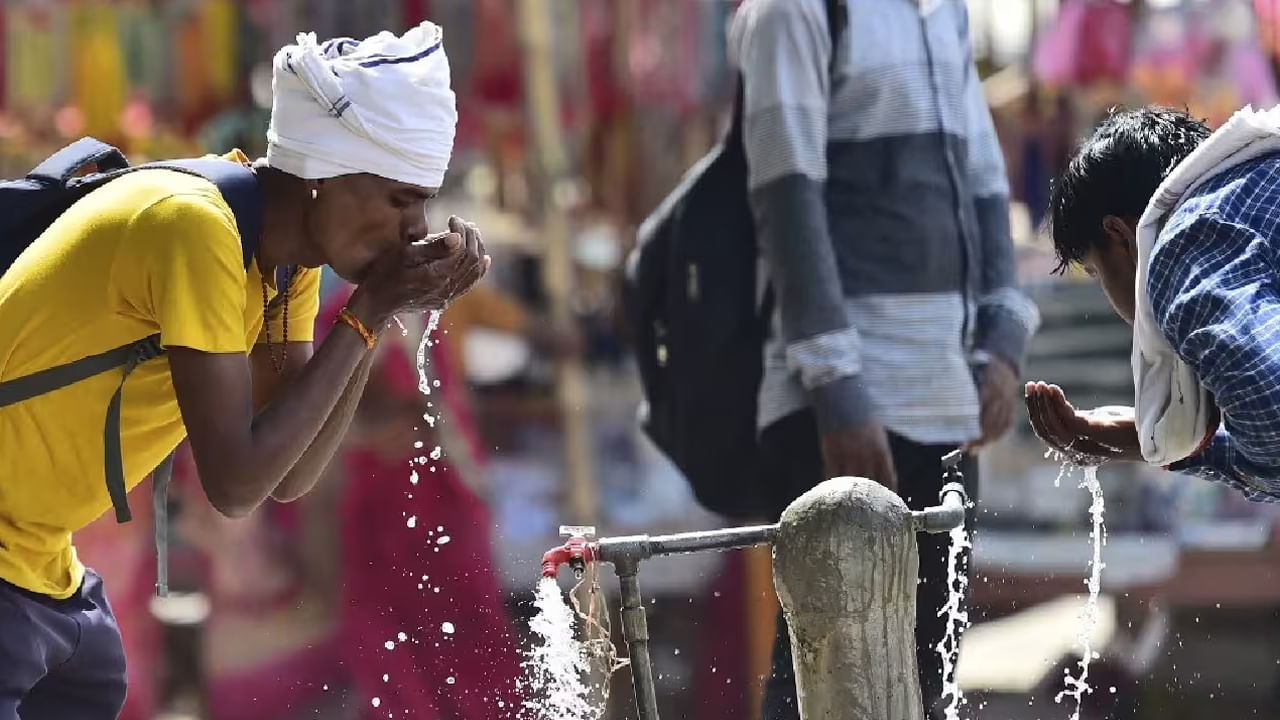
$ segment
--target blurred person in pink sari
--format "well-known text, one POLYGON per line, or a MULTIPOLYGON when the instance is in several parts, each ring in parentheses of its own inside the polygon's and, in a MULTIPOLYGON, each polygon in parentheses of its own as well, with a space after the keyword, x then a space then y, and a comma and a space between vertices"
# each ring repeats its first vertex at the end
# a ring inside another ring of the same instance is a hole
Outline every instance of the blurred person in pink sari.
MULTIPOLYGON (((270 504, 244 519, 227 519, 198 502, 183 502, 178 526, 183 540, 200 553, 202 585, 211 609, 202 629, 200 658, 205 715, 208 720, 326 718, 343 701, 337 691, 343 682, 333 572, 338 553, 336 538, 332 538, 333 492, 322 480, 311 494, 291 504, 270 504)), ((179 453, 174 475, 186 492, 200 492, 188 452, 179 453)))
MULTIPOLYGON (((475 483, 484 460, 467 403, 463 378, 449 364, 445 335, 435 332, 427 361, 430 395, 422 395, 414 358, 423 326, 385 333, 342 457, 342 475, 338 529, 342 555, 339 622, 342 656, 358 700, 368 718, 417 717, 444 720, 485 720, 513 716, 518 704, 515 688, 520 660, 491 557, 491 519, 485 504, 468 483, 475 483)), ((323 332, 346 299, 347 290, 338 290, 319 315, 318 332, 323 332)))

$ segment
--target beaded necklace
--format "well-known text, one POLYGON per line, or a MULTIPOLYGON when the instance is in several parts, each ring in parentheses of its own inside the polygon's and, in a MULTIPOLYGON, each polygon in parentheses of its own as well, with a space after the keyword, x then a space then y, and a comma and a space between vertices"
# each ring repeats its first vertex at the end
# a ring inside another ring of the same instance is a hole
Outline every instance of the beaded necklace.
POLYGON ((272 343, 269 317, 270 305, 268 297, 268 286, 265 274, 262 275, 263 324, 266 343, 273 367, 278 374, 283 374, 288 352, 287 344, 288 340, 289 305, 289 286, 294 274, 294 268, 286 268, 276 294, 283 296, 282 306, 283 318, 283 336, 279 344, 280 350, 278 359, 275 347, 272 343))

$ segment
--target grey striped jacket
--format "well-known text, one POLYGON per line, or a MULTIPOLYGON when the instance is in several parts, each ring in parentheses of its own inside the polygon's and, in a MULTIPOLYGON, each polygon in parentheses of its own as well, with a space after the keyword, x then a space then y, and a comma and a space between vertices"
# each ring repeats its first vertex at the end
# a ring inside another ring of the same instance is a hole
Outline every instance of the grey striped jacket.
POLYGON ((846 0, 848 26, 833 49, 823 0, 744 0, 730 28, 730 52, 744 79, 744 127, 751 201, 761 247, 762 277, 773 285, 777 300, 773 337, 766 348, 759 421, 763 427, 802 407, 813 406, 823 432, 875 419, 898 434, 921 443, 959 443, 977 437, 979 405, 971 366, 992 355, 1018 367, 1039 317, 1034 305, 1016 287, 1004 164, 971 55, 967 11, 962 0, 846 0))

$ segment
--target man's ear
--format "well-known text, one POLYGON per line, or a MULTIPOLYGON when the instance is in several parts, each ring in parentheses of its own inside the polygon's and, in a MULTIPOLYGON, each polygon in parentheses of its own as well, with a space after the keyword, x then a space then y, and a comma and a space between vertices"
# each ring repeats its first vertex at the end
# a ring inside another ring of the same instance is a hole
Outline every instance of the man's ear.
POLYGON ((1136 243, 1136 222, 1128 220, 1112 215, 1105 215, 1102 222, 1104 235, 1108 249, 1113 252, 1119 251, 1127 255, 1136 266, 1138 254, 1136 243))

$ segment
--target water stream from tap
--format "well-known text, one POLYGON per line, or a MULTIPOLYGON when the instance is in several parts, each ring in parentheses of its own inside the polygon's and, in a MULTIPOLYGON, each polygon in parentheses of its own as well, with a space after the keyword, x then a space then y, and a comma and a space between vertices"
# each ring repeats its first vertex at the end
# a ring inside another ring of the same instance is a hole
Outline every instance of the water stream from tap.
POLYGON ((1089 491, 1092 500, 1089 510, 1092 521, 1092 529, 1090 535, 1092 542, 1092 552, 1089 577, 1086 582, 1089 592, 1086 604, 1081 614, 1081 625, 1077 636, 1083 650, 1079 665, 1080 670, 1079 677, 1073 677, 1068 669, 1064 680, 1066 688, 1057 694, 1055 701, 1061 704, 1066 697, 1075 698, 1075 706, 1071 720, 1080 720, 1083 696, 1092 691, 1087 682, 1089 667, 1096 654, 1091 645, 1092 636, 1098 620, 1098 601, 1101 573, 1104 566, 1101 556, 1106 540, 1104 520, 1104 496, 1097 475, 1097 464, 1084 465, 1083 480, 1080 487, 1089 491))
POLYGON ((972 547, 968 532, 963 524, 950 531, 950 546, 948 558, 948 600, 938 614, 948 616, 946 635, 935 647, 942 660, 942 672, 943 686, 942 697, 946 699, 945 720, 960 720, 959 710, 966 702, 955 678, 955 659, 958 655, 960 637, 970 624, 969 615, 965 603, 969 582, 968 572, 961 566, 965 551, 972 547))
POLYGON ((517 686, 525 700, 517 716, 519 720, 597 720, 603 715, 604 707, 595 701, 593 689, 589 683, 590 658, 586 648, 575 637, 575 614, 565 600, 554 578, 542 578, 538 584, 535 595, 536 614, 530 623, 530 628, 538 637, 538 641, 526 651, 523 663, 524 676, 517 686))

